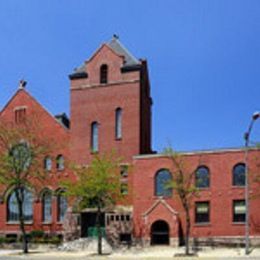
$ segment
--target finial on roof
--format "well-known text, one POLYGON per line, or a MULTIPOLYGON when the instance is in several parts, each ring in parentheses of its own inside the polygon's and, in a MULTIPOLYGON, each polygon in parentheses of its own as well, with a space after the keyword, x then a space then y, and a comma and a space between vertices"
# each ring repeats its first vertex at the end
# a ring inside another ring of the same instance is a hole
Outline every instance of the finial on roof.
POLYGON ((113 38, 115 39, 119 39, 119 36, 117 34, 113 34, 113 38))
POLYGON ((24 89, 27 83, 26 81, 22 79, 22 80, 19 81, 19 89, 24 89))

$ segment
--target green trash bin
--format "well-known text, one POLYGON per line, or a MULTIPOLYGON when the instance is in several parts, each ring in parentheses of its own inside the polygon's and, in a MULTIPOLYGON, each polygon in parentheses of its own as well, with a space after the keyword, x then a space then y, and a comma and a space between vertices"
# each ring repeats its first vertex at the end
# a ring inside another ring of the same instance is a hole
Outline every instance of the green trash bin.
MULTIPOLYGON (((98 232, 97 227, 89 227, 88 230, 88 237, 90 237, 97 238, 98 236, 98 232)), ((101 234, 104 239, 105 237, 105 228, 103 227, 101 227, 101 234)))

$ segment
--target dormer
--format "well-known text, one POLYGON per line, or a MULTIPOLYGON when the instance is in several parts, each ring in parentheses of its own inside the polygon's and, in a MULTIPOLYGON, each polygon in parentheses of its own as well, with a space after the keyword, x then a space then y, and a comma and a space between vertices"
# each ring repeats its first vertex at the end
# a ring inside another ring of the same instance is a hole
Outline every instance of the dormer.
MULTIPOLYGON (((90 59, 85 62, 81 67, 75 69, 73 73, 69 76, 72 81, 79 81, 84 84, 84 87, 89 87, 101 85, 112 84, 124 81, 130 79, 125 73, 131 73, 131 79, 133 79, 133 74, 136 73, 136 79, 140 79, 139 78, 141 67, 141 62, 132 55, 122 44, 119 40, 118 36, 114 35, 111 41, 107 43, 102 44, 100 48, 92 55, 90 59)), ((73 89, 75 86, 72 82, 72 87, 73 89)), ((77 83, 76 87, 78 87, 77 83)))

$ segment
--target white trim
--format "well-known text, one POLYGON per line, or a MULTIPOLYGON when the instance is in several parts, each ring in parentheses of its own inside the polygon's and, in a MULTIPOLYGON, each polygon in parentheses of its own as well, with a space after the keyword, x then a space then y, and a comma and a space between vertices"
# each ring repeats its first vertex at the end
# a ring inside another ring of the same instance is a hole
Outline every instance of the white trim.
MULTIPOLYGON (((184 155, 184 156, 187 155, 206 154, 216 154, 230 152, 244 152, 244 147, 240 147, 238 148, 229 148, 206 150, 188 151, 181 152, 177 152, 177 154, 184 155)), ((167 154, 161 153, 156 153, 154 154, 145 154, 135 155, 134 154, 133 159, 142 159, 159 158, 167 158, 168 156, 167 154)), ((260 151, 260 148, 256 147, 252 147, 248 150, 253 151, 260 151)))
POLYGON ((178 215, 178 212, 175 211, 161 196, 159 199, 155 201, 151 207, 142 214, 144 218, 148 216, 159 204, 163 204, 172 214, 177 215, 178 215))

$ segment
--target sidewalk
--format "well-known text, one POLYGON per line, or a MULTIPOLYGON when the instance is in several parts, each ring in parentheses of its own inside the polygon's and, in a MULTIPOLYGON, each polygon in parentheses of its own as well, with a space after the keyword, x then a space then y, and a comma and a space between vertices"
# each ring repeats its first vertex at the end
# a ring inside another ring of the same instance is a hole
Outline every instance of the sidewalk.
POLYGON ((184 248, 175 248, 159 246, 158 247, 140 248, 136 248, 117 250, 110 255, 98 256, 92 252, 75 252, 45 251, 31 251, 30 255, 26 255, 21 254, 21 251, 15 250, 0 250, 0 259, 10 260, 15 259, 28 259, 32 260, 55 259, 63 260, 68 259, 75 259, 79 260, 88 258, 89 259, 173 259, 171 258, 178 259, 196 259, 200 258, 205 259, 227 259, 234 258, 247 259, 245 258, 254 259, 260 259, 260 248, 254 249, 249 256, 245 256, 243 248, 214 248, 216 249, 208 248, 204 248, 198 252, 198 257, 175 257, 173 255, 184 252, 184 248))

